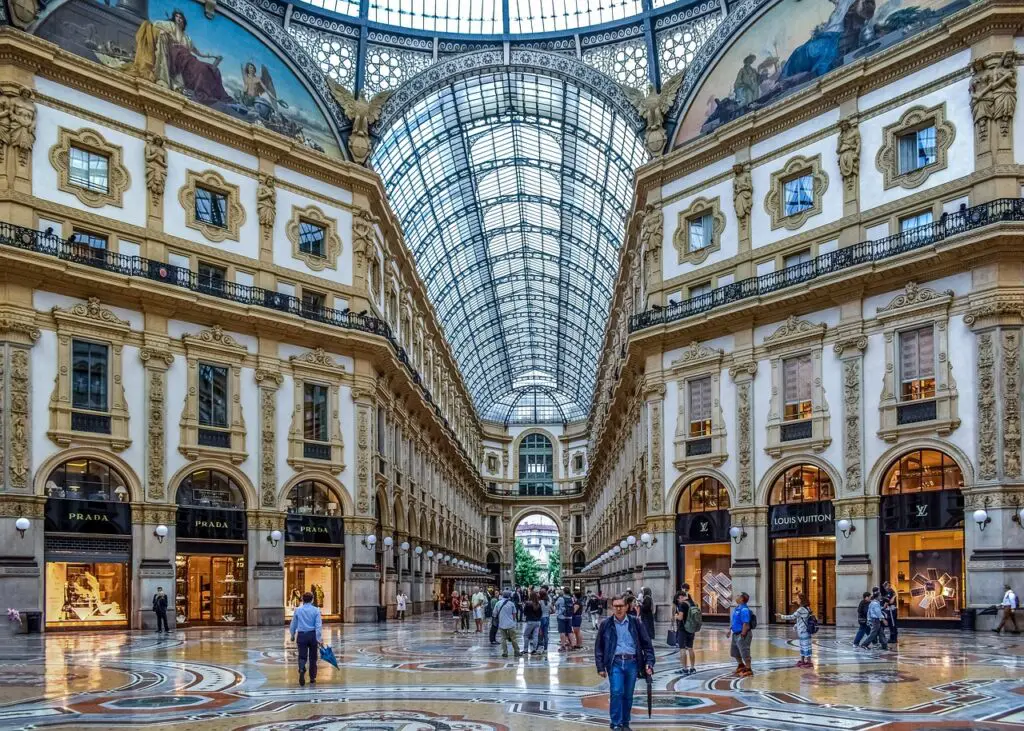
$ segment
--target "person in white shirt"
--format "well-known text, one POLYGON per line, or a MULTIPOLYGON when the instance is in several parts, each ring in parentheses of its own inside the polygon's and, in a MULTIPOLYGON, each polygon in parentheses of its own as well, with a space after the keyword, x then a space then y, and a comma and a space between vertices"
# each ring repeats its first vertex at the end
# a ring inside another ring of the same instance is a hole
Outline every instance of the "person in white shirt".
POLYGON ((400 591, 396 598, 396 605, 397 619, 404 622, 407 602, 407 597, 403 591, 400 591))
POLYGON ((1004 587, 1005 591, 1001 606, 1002 616, 999 625, 991 631, 998 633, 1009 623, 1012 623, 1013 627, 1012 633, 1016 635, 1020 633, 1015 615, 1015 611, 1018 607, 1019 603, 1016 595, 1007 583, 1004 587))
POLYGON ((476 628, 476 633, 483 633, 483 623, 485 611, 485 606, 487 602, 487 596, 478 585, 472 597, 471 602, 476 628))

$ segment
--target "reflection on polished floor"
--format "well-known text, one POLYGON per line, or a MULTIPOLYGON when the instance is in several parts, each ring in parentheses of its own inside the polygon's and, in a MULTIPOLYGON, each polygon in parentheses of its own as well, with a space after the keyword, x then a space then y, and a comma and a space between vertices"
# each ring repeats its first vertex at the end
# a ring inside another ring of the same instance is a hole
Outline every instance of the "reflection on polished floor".
MULTIPOLYGON (((434 616, 381 626, 331 625, 324 632, 339 657, 340 671, 321 663, 317 686, 297 686, 294 648, 283 629, 195 629, 161 637, 151 633, 110 632, 90 634, 51 633, 43 637, 15 636, 0 646, 0 729, 162 726, 177 729, 209 729, 373 731, 549 731, 607 727, 607 684, 594 673, 591 651, 593 635, 585 632, 586 650, 566 656, 552 650, 546 658, 503 659, 484 634, 454 635, 434 616)), ((758 627, 754 644, 754 677, 732 678, 725 631, 707 624, 698 636, 698 674, 681 678, 678 657, 659 642, 652 718, 648 721, 643 683, 638 684, 633 727, 657 729, 929 728, 1004 729, 1024 726, 1024 643, 1019 636, 902 631, 897 652, 855 651, 846 632, 824 627, 815 638, 815 670, 795 668, 796 640, 783 628, 758 627)))

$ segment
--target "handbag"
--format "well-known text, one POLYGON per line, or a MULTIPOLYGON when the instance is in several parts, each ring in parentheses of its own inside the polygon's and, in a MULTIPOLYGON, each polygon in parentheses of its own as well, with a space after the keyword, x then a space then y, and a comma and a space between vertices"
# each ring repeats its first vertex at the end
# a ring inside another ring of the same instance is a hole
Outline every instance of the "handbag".
POLYGON ((668 630, 666 642, 668 646, 673 647, 678 647, 678 639, 676 630, 668 630))

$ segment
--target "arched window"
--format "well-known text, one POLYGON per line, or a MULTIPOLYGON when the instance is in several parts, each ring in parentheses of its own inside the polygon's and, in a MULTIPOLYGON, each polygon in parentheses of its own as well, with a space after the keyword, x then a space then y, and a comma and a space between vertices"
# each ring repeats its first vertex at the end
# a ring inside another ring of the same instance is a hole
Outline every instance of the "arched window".
POLYGON ((57 466, 50 474, 46 483, 48 497, 113 502, 129 502, 129 493, 125 481, 117 471, 104 462, 86 458, 67 460, 57 466))
POLYGON ((677 509, 677 513, 700 513, 718 510, 724 510, 730 508, 730 502, 727 488, 719 481, 711 477, 698 477, 688 484, 680 496, 677 509))
POLYGON ((553 447, 551 442, 544 434, 533 433, 526 436, 519 444, 519 495, 549 495, 553 493, 553 447))
POLYGON ((835 499, 834 488, 828 473, 814 465, 802 464, 787 469, 776 480, 772 487, 769 498, 769 504, 774 505, 813 502, 835 499))
POLYGON ((924 449, 914 451, 904 455, 894 462, 887 472, 882 484, 882 494, 887 495, 958 489, 963 488, 963 475, 957 463, 945 453, 935 450, 924 449))
POLYGON ((332 489, 323 483, 312 480, 307 480, 296 484, 289 492, 286 503, 287 513, 293 513, 335 517, 342 515, 341 501, 332 489))
POLYGON ((233 510, 244 510, 246 506, 243 490, 230 476, 217 470, 203 469, 194 472, 183 479, 177 491, 176 498, 177 505, 184 507, 211 508, 233 510))
POLYGON ((573 574, 582 573, 583 569, 586 564, 585 554, 581 551, 578 550, 573 553, 571 561, 572 567, 573 574))

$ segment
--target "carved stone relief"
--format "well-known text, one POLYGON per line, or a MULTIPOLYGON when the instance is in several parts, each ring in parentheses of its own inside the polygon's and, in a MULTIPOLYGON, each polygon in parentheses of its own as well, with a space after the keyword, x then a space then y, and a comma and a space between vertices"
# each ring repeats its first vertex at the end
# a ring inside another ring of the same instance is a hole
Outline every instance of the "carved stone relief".
POLYGON ((861 422, 860 416, 861 408, 861 370, 862 364, 860 358, 851 358, 843 362, 844 402, 844 414, 845 426, 843 455, 845 471, 844 485, 846 493, 856 493, 862 490, 862 472, 861 465, 862 455, 861 422))
POLYGON ((1003 330, 1002 335, 1001 351, 1002 361, 1002 397, 1003 413, 1002 417, 1003 431, 1002 440, 1003 462, 1003 477, 1020 477, 1021 470, 1020 361, 1021 333, 1017 330, 1003 330))
POLYGON ((978 455, 979 464, 978 475, 981 480, 995 479, 997 475, 996 466, 996 419, 994 371, 993 334, 989 331, 978 334, 978 364, 977 368, 978 386, 978 455))
POLYGON ((145 161, 145 180, 147 189, 150 195, 151 211, 161 211, 168 167, 167 154, 165 143, 165 139, 161 136, 149 133, 146 138, 144 157, 145 161))
POLYGON ((27 489, 30 471, 30 430, 29 421, 30 409, 29 402, 30 384, 29 353, 27 349, 16 347, 11 350, 9 383, 10 403, 9 401, 10 426, 9 445, 9 488, 16 490, 27 489))

